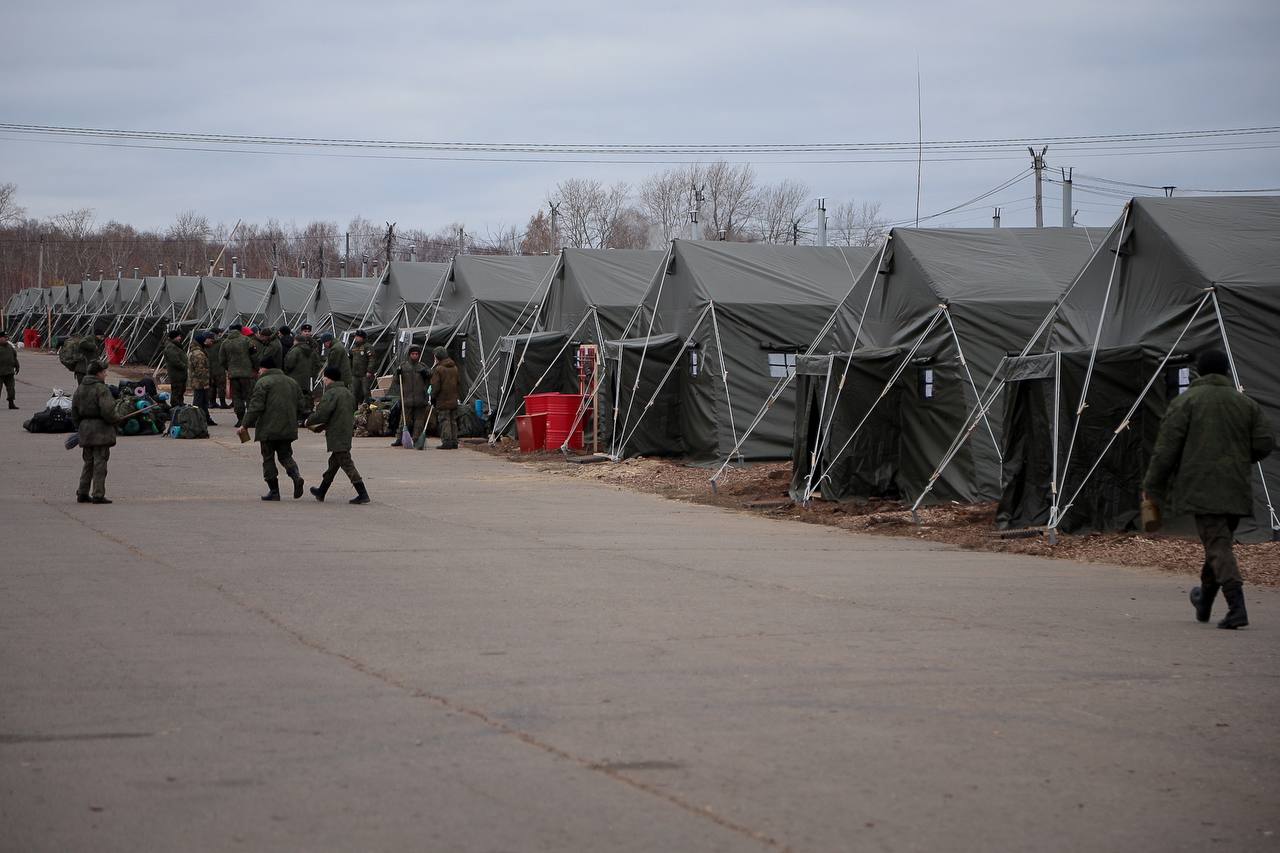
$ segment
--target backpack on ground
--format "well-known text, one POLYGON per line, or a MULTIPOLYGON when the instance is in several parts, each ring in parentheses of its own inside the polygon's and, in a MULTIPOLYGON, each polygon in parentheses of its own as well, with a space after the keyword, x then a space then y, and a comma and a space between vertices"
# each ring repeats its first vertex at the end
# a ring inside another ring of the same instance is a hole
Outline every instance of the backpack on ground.
POLYGON ((207 420, 203 410, 195 406, 186 405, 173 408, 170 435, 177 438, 192 439, 201 439, 210 437, 207 420))
POLYGON ((23 423, 23 428, 32 433, 65 433, 77 431, 71 416, 70 410, 59 407, 51 407, 34 413, 31 418, 23 423))

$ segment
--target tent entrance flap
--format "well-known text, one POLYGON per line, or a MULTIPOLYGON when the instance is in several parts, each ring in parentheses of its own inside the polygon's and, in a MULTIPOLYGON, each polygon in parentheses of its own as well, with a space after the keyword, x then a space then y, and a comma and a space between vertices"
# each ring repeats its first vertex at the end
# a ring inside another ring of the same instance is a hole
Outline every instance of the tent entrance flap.
MULTIPOLYGON (((651 455, 680 455, 686 452, 682 420, 681 391, 686 371, 678 369, 666 382, 662 382, 669 366, 682 357, 685 339, 673 334, 657 334, 650 337, 606 342, 604 349, 608 379, 601 389, 601 409, 612 414, 601 419, 602 434, 608 428, 608 442, 618 456, 651 455), (622 413, 634 393, 641 406, 656 390, 657 396, 645 416, 632 425, 625 446, 615 446, 613 430, 620 431, 623 426, 622 413)), ((702 354, 695 349, 696 358, 702 354)))

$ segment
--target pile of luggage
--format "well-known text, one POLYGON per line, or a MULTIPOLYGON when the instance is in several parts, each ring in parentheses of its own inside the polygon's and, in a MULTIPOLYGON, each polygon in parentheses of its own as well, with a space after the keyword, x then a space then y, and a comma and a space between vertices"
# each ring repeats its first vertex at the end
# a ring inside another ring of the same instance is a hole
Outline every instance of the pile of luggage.
POLYGON ((71 417, 72 398, 62 388, 53 388, 52 394, 43 410, 35 412, 31 417, 23 423, 23 428, 32 433, 62 433, 75 432, 75 426, 71 417))

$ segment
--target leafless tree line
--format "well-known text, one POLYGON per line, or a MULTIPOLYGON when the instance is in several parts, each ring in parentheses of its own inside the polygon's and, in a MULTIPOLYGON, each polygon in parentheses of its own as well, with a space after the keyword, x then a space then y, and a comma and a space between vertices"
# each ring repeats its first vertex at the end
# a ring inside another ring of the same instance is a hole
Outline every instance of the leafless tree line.
MULTIPOLYGON (((40 280, 45 286, 102 277, 209 272, 264 278, 272 275, 323 276, 372 274, 389 260, 445 261, 456 252, 502 254, 550 254, 562 246, 589 248, 652 248, 695 233, 700 239, 810 244, 816 241, 816 204, 808 186, 792 180, 762 185, 751 166, 720 161, 674 168, 649 176, 636 185, 572 178, 559 182, 523 228, 505 226, 476 235, 459 222, 431 231, 355 217, 343 228, 337 222, 313 221, 302 226, 272 219, 262 223, 212 223, 196 210, 184 211, 164 230, 141 230, 113 220, 99 225, 91 208, 76 209, 42 220, 27 217, 13 183, 0 184, 0 300, 40 280)), ((828 213, 828 244, 873 245, 885 230, 878 202, 846 201, 828 213)))

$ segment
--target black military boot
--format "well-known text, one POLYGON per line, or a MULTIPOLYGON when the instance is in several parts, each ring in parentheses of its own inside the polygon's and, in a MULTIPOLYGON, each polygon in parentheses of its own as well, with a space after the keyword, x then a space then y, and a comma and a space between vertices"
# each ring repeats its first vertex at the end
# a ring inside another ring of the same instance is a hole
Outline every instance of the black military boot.
POLYGON ((280 501, 279 484, 278 478, 265 480, 269 488, 269 492, 260 498, 264 501, 280 501))
POLYGON ((12 410, 16 410, 19 408, 13 400, 8 400, 8 409, 12 410))
POLYGON ((301 498, 304 492, 304 481, 299 471, 295 470, 288 472, 294 488, 293 493, 294 500, 301 498))
POLYGON ((366 504, 371 501, 366 488, 362 480, 362 482, 353 485, 357 492, 356 497, 351 499, 348 503, 355 504, 366 504))
POLYGON ((310 491, 317 501, 323 502, 329 488, 333 481, 333 476, 326 473, 323 477, 319 487, 311 487, 310 491))
POLYGON ((1224 597, 1228 604, 1229 610, 1225 617, 1219 622, 1217 627, 1223 629, 1235 629, 1247 626, 1248 620, 1242 582, 1238 581, 1232 581, 1223 585, 1222 589, 1224 597))
POLYGON ((397 437, 390 445, 390 447, 402 447, 401 437, 397 437))
POLYGON ((1190 591, 1189 598, 1195 610, 1195 617, 1198 622, 1207 623, 1210 619, 1212 608, 1220 587, 1215 581, 1202 581, 1202 585, 1194 587, 1190 591))

